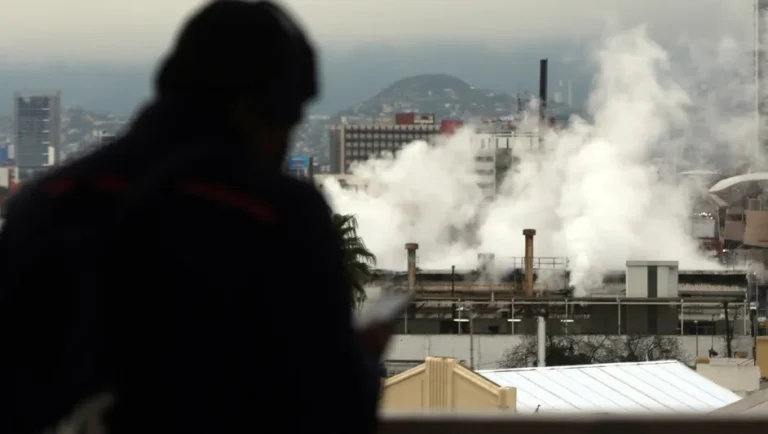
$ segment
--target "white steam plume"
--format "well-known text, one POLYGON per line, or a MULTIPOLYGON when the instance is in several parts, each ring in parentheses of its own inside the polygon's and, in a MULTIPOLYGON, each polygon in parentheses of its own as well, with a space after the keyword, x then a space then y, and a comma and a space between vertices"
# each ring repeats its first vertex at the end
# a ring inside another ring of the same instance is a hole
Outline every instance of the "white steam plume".
MULTIPOLYGON (((497 258, 524 256, 522 229, 536 228, 535 255, 541 257, 568 257, 572 283, 583 296, 606 271, 623 269, 627 259, 678 260, 683 269, 717 269, 717 264, 701 256, 685 228, 691 212, 691 191, 651 163, 660 157, 674 168, 682 164, 683 146, 688 147, 697 125, 714 109, 694 110, 699 96, 686 91, 691 84, 679 79, 664 50, 649 39, 643 27, 610 37, 596 56, 601 70, 588 106, 593 122, 576 119, 567 130, 548 134, 542 152, 517 155, 521 161, 507 176, 498 196, 487 208, 483 208, 481 191, 476 185, 474 154, 469 131, 463 132, 434 147, 420 142, 409 144, 397 157, 370 161, 355 168, 354 173, 370 186, 368 192, 344 190, 332 180, 323 186, 336 212, 358 215, 361 236, 378 257, 380 268, 403 269, 405 265, 405 242, 418 242, 420 268, 475 268, 479 252, 494 252, 497 258), (460 233, 474 235, 461 238, 460 233)), ((719 133, 715 118, 707 119, 710 131, 719 133)), ((703 146, 722 146, 725 139, 716 136, 717 142, 703 146)), ((736 122, 732 116, 725 119, 730 124, 736 122)))

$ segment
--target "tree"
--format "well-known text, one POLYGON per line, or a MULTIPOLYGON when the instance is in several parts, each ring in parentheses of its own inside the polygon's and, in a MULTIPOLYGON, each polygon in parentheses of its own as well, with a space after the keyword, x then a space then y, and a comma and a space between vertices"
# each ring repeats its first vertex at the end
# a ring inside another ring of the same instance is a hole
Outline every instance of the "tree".
MULTIPOLYGON (((605 336, 591 335, 569 336, 551 336, 547 337, 546 350, 546 366, 557 366, 642 361, 667 360, 686 360, 687 356, 676 337, 658 336, 605 336)), ((537 341, 535 336, 525 336, 522 342, 505 352, 499 364, 500 368, 513 368, 535 366, 538 361, 537 341)))
POLYGON ((374 254, 367 249, 363 240, 358 234, 357 230, 358 226, 356 217, 352 215, 333 214, 333 223, 340 237, 341 245, 345 267, 345 271, 351 287, 354 305, 359 305, 366 299, 366 295, 364 286, 372 280, 372 268, 376 263, 376 258, 374 254))

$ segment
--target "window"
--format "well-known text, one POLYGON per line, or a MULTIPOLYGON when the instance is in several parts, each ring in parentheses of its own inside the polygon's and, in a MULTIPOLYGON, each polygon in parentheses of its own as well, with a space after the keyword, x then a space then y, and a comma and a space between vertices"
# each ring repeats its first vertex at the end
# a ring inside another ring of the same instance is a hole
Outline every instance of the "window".
POLYGON ((715 335, 715 323, 712 321, 703 321, 685 320, 683 326, 683 334, 688 335, 715 335))

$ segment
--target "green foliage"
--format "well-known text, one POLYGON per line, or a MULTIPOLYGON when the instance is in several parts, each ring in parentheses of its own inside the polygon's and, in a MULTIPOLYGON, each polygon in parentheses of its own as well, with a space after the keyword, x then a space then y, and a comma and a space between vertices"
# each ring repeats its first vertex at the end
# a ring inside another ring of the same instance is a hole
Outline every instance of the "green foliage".
POLYGON ((334 226, 339 234, 347 278, 351 286, 353 303, 357 305, 361 304, 366 298, 365 285, 372 280, 372 270, 376 263, 376 258, 374 254, 367 249, 363 240, 358 234, 357 230, 358 226, 356 217, 353 215, 347 215, 333 214, 333 220, 334 226))
MULTIPOLYGON (((675 337, 651 335, 647 336, 603 336, 591 335, 569 336, 551 336, 547 337, 546 354, 546 366, 560 366, 662 360, 686 360, 686 354, 675 337)), ((513 368, 533 366, 537 365, 537 344, 535 336, 525 336, 520 344, 513 347, 505 352, 499 365, 500 368, 513 368)))

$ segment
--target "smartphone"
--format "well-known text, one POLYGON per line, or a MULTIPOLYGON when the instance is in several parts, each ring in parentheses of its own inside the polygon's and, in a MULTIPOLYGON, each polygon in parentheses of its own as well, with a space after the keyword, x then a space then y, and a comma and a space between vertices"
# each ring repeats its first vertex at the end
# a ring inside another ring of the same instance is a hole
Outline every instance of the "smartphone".
POLYGON ((374 324, 389 324, 396 321, 406 310, 413 298, 413 294, 409 292, 400 292, 396 293, 382 293, 376 302, 364 310, 358 318, 358 327, 362 327, 374 324))

